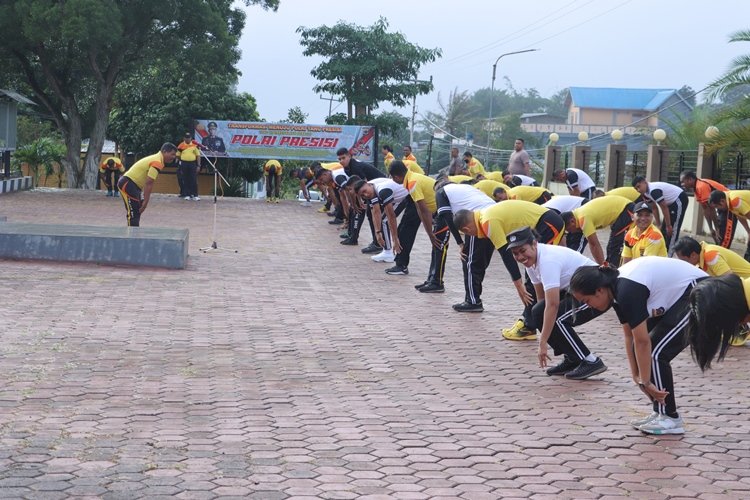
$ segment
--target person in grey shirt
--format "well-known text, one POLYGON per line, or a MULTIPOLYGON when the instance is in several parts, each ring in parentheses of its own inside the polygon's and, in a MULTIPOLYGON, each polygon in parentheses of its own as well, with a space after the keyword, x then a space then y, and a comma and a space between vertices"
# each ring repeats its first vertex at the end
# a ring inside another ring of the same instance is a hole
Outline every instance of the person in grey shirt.
POLYGON ((520 175, 531 176, 531 170, 530 157, 524 148, 525 144, 523 139, 517 138, 514 144, 514 152, 511 154, 507 170, 512 175, 520 175))
POLYGON ((456 147, 452 147, 450 153, 450 162, 448 166, 448 175, 452 176, 462 174, 465 169, 465 166, 461 159, 459 155, 459 149, 456 147))

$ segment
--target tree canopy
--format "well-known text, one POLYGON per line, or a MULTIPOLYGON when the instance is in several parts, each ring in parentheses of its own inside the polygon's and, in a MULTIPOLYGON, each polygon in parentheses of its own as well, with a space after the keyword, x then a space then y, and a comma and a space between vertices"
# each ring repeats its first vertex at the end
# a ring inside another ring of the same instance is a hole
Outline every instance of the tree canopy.
POLYGON ((369 28, 341 21, 332 27, 324 26, 313 28, 299 27, 296 31, 300 34, 305 56, 319 55, 326 60, 312 69, 311 74, 322 82, 314 87, 314 91, 343 96, 347 101, 347 116, 348 120, 369 115, 384 101, 399 107, 407 105, 410 99, 418 95, 429 93, 433 87, 431 82, 417 80, 422 64, 434 61, 442 55, 439 48, 427 49, 411 43, 400 33, 388 32, 388 21, 382 17, 369 28))
MULTIPOLYGON (((67 151, 64 162, 69 186, 91 188, 96 186, 98 162, 115 96, 115 90, 125 75, 142 75, 152 69, 167 66, 174 58, 180 61, 179 70, 188 75, 201 66, 236 80, 237 72, 234 66, 239 57, 237 45, 244 23, 245 13, 230 0, 175 0, 168 4, 146 0, 123 2, 112 0, 4 0, 0 4, 0 63, 3 68, 0 82, 20 82, 50 114, 63 136, 67 151), (79 161, 80 144, 85 132, 91 137, 83 167, 79 161)), ((267 9, 276 9, 280 0, 243 0, 246 5, 255 4, 267 9)), ((135 119, 130 126, 140 126, 135 119)))

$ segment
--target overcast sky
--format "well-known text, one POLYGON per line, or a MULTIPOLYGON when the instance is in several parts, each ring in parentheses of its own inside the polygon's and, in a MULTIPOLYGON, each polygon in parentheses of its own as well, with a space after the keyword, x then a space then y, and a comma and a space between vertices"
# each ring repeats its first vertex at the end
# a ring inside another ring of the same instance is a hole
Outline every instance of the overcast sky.
MULTIPOLYGON (((246 7, 247 20, 241 44, 242 56, 239 67, 242 73, 237 90, 255 95, 261 117, 271 122, 286 118, 288 108, 299 105, 308 116, 308 123, 322 123, 328 114, 329 103, 312 90, 318 82, 309 73, 321 60, 303 56, 297 27, 333 26, 339 20, 370 27, 381 15, 389 21, 391 31, 402 32, 410 42, 426 48, 442 48, 442 58, 422 68, 420 79, 434 78, 435 91, 417 98, 418 111, 438 110, 438 92, 444 101, 453 89, 473 91, 491 86, 493 62, 503 53, 533 48, 541 51, 505 57, 499 61, 495 89, 503 88, 507 76, 516 89, 536 88, 545 98, 569 86, 649 88, 679 88, 686 84, 698 91, 726 70, 735 56, 750 53, 750 44, 728 43, 728 34, 741 29, 750 29, 750 2, 744 0, 686 1, 674 0, 614 0, 606 2, 593 0, 531 0, 523 1, 491 0, 377 0, 373 1, 329 0, 281 0, 278 12, 268 12, 256 7, 246 7)), ((333 102, 334 112, 345 112, 345 105, 333 102)), ((400 109, 401 114, 410 117, 411 109, 400 109)), ((386 104, 381 110, 393 109, 386 104)))

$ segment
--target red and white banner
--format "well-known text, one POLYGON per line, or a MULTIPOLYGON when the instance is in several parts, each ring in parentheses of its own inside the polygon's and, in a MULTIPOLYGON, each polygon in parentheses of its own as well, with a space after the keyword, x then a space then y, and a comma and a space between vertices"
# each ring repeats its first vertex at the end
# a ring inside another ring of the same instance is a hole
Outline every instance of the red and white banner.
POLYGON ((195 138, 207 148, 208 155, 242 158, 258 158, 321 161, 337 161, 336 151, 345 146, 356 159, 372 163, 374 159, 375 128, 370 126, 322 125, 282 123, 246 122, 211 120, 195 120, 195 138))

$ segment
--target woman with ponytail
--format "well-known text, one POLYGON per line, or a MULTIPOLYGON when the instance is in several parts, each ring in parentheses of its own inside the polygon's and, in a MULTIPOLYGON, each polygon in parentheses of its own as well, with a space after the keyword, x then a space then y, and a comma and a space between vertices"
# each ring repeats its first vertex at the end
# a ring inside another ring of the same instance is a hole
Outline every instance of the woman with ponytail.
POLYGON ((750 321, 750 278, 742 279, 734 274, 726 274, 719 277, 708 278, 698 283, 690 294, 690 303, 691 317, 688 336, 693 357, 703 372, 710 367, 713 359, 718 356, 717 360, 721 361, 724 357, 732 339, 739 334, 740 326, 750 321))
POLYGON ((592 308, 603 311, 613 307, 622 325, 626 351, 633 380, 653 404, 653 412, 648 417, 631 422, 634 427, 647 434, 684 434, 683 422, 677 411, 672 372, 670 363, 686 346, 686 331, 690 316, 690 292, 697 281, 707 276, 705 272, 683 261, 661 257, 641 257, 624 265, 618 270, 602 266, 591 266, 579 268, 570 280, 570 291, 576 299, 592 308))

